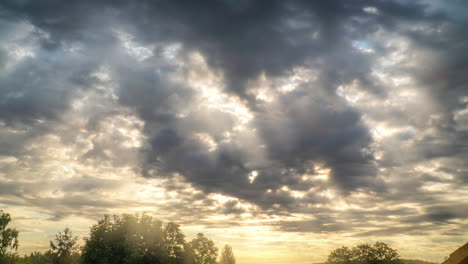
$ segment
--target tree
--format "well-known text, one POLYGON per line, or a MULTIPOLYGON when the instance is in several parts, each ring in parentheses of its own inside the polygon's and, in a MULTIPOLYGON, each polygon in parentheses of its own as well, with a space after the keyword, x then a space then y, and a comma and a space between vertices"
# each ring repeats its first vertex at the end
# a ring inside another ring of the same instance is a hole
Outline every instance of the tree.
POLYGON ((50 246, 53 258, 53 264, 69 264, 78 263, 79 261, 78 245, 77 244, 78 237, 73 237, 72 231, 67 226, 64 231, 57 234, 55 239, 56 243, 50 241, 50 246))
POLYGON ((391 248, 386 244, 382 242, 376 242, 373 246, 366 244, 361 245, 357 246, 357 251, 356 258, 359 263, 381 264, 394 263, 399 263, 399 256, 396 250, 391 248))
POLYGON ((192 252, 193 256, 193 260, 194 264, 216 264, 218 250, 215 246, 213 241, 205 237, 202 233, 198 233, 197 238, 193 239, 190 243, 190 248, 192 252))
POLYGON ((169 264, 178 264, 183 262, 184 258, 185 239, 184 238, 185 236, 180 229, 179 225, 172 222, 169 222, 164 228, 163 235, 165 252, 167 255, 169 264))
POLYGON ((219 264, 236 264, 236 259, 233 252, 232 247, 228 245, 225 245, 222 251, 220 259, 219 264))
POLYGON ((11 250, 17 250, 19 245, 18 240, 18 231, 13 228, 7 228, 8 224, 11 222, 11 218, 9 214, 4 212, 0 209, 0 263, 7 263, 16 256, 8 251, 11 250))
POLYGON ((91 264, 165 264, 216 264, 217 250, 213 242, 205 237, 201 233, 193 240, 189 243, 185 243, 185 236, 177 224, 170 222, 165 225, 160 221, 146 214, 141 216, 137 215, 123 214, 123 215, 111 217, 107 215, 100 219, 97 224, 91 227, 90 236, 85 239, 85 244, 82 251, 82 263, 91 264))
POLYGON ((327 262, 329 264, 400 264, 402 263, 396 250, 391 248, 386 244, 382 242, 378 242, 373 245, 365 244, 361 244, 351 249, 343 247, 336 249, 330 253, 327 262))
POLYGON ((353 254, 354 254, 352 250, 351 250, 347 247, 343 246, 331 252, 328 257, 327 264, 353 264, 354 258, 353 254))
POLYGON ((112 218, 107 215, 91 228, 90 237, 85 240, 82 257, 84 263, 93 264, 111 264, 115 263, 126 264, 154 264, 163 263, 167 258, 164 247, 162 222, 151 217, 145 214, 140 217, 136 215, 125 214, 121 216, 115 216, 112 218))

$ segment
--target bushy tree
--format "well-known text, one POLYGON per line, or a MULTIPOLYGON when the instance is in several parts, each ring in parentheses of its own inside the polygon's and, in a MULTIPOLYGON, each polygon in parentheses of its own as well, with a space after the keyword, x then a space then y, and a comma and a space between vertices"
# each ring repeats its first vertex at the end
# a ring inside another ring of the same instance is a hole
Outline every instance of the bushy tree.
POLYGON ((391 248, 386 244, 382 242, 378 242, 373 245, 365 244, 361 244, 351 249, 347 247, 343 247, 336 249, 329 254, 327 262, 329 264, 400 264, 402 263, 396 250, 391 248))
POLYGON ((55 241, 57 242, 50 241, 50 248, 51 248, 53 264, 70 264, 79 263, 79 256, 78 247, 77 243, 78 237, 74 237, 71 230, 67 226, 63 232, 59 232, 56 236, 55 241))
POLYGON ((185 245, 184 236, 177 224, 169 223, 164 226, 162 222, 148 215, 144 214, 142 216, 125 214, 124 215, 111 217, 107 216, 100 220, 91 229, 90 237, 85 240, 82 257, 85 264, 111 264, 115 263, 126 264, 156 264, 160 263, 183 264, 185 257, 185 245))
POLYGON ((347 247, 343 246, 343 247, 338 248, 331 252, 328 257, 327 264, 353 264, 355 260, 353 254, 354 254, 352 250, 347 247))
POLYGON ((13 253, 7 253, 1 257, 0 260, 0 264, 17 264, 20 258, 19 258, 17 254, 13 253))
POLYGON ((0 264, 8 263, 12 263, 17 257, 16 255, 10 252, 10 250, 16 251, 19 245, 18 238, 18 232, 16 229, 7 227, 10 222, 11 222, 11 218, 9 214, 4 212, 0 209, 0 264))
MULTIPOLYGON (((140 215, 123 214, 123 215, 111 217, 106 215, 90 228, 90 236, 84 239, 85 243, 80 257, 77 242, 78 238, 74 236, 69 228, 65 228, 63 232, 58 233, 54 241, 50 241, 50 250, 44 253, 33 253, 21 258, 13 254, 6 254, 0 264, 75 264, 79 263, 88 264, 210 264, 216 264, 218 250, 212 241, 200 233, 189 243, 185 243, 185 236, 177 224, 170 222, 165 225, 160 221, 146 214, 140 215)), ((2 233, 5 237, 13 238, 3 248, 17 249, 17 230, 8 229, 10 231, 2 233)), ((235 259, 230 247, 226 246, 223 254, 225 260, 224 264, 235 264, 235 259)), ((6 226, 10 220, 9 215, 2 213, 3 230, 7 230, 6 226)))
POLYGON ((223 249, 220 257, 219 264, 236 264, 236 259, 233 252, 232 247, 228 245, 225 245, 223 249))
POLYGON ((180 226, 172 222, 170 222, 164 227, 163 234, 165 252, 167 255, 168 260, 167 263, 171 264, 175 264, 182 263, 184 260, 185 236, 180 229, 180 226))
POLYGON ((193 259, 193 264, 216 264, 217 254, 218 254, 218 250, 215 246, 213 241, 205 237, 202 233, 198 233, 196 238, 190 242, 190 248, 192 253, 193 259))

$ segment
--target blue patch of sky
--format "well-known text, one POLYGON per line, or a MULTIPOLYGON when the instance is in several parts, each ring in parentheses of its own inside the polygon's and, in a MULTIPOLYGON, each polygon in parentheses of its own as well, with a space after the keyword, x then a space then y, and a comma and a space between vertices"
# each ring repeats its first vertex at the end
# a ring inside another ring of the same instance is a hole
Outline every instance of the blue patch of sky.
POLYGON ((364 51, 372 51, 372 47, 370 43, 366 41, 362 40, 356 40, 358 41, 354 41, 352 44, 354 48, 364 51))

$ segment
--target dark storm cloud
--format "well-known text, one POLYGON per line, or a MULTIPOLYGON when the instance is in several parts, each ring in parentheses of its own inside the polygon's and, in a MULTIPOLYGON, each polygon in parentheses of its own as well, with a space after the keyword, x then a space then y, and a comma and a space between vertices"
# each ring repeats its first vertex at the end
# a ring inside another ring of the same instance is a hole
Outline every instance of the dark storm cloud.
POLYGON ((468 219, 468 210, 467 212, 468 205, 465 203, 461 203, 455 204, 445 203, 447 204, 430 205, 425 208, 424 213, 418 216, 413 217, 409 217, 402 222, 409 223, 435 223, 442 224, 451 222, 455 220, 468 219))
MULTIPOLYGON (((147 10, 161 15, 164 19, 161 23, 156 22, 136 29, 137 35, 140 30, 145 36, 144 41, 154 41, 146 32, 159 32, 164 30, 168 39, 172 38, 183 43, 184 47, 201 51, 207 58, 211 66, 222 70, 226 77, 228 91, 246 100, 254 113, 262 120, 262 107, 246 94, 246 81, 256 78, 260 73, 276 76, 284 75, 295 66, 301 66, 308 60, 317 60, 322 59, 328 63, 324 65, 320 85, 326 90, 333 90, 340 82, 346 82, 356 78, 367 80, 365 63, 365 58, 355 55, 356 67, 340 67, 339 55, 327 56, 331 53, 343 51, 350 48, 352 42, 344 36, 354 32, 345 32, 343 21, 347 21, 353 13, 364 15, 361 6, 341 5, 337 3, 320 5, 295 2, 288 4, 273 2, 266 4, 258 2, 248 2, 245 6, 237 7, 222 1, 198 4, 181 1, 176 3, 163 1, 149 6, 147 10), (313 39, 314 32, 317 39, 313 39)), ((305 121, 312 130, 297 131, 283 142, 270 139, 266 134, 269 129, 264 122, 255 123, 264 139, 273 162, 276 169, 247 166, 246 151, 240 142, 219 145, 217 152, 211 153, 187 139, 187 131, 181 131, 173 127, 165 129, 155 135, 153 141, 153 148, 157 155, 164 151, 161 159, 163 167, 167 170, 180 172, 190 180, 208 191, 224 192, 247 200, 268 205, 278 203, 284 205, 293 203, 294 199, 285 193, 275 197, 261 198, 267 189, 277 189, 284 185, 300 185, 298 178, 294 179, 293 173, 283 173, 284 169, 303 171, 304 162, 313 159, 325 161, 327 166, 332 166, 337 179, 337 184, 352 189, 358 186, 370 186, 366 179, 374 175, 371 156, 366 157, 361 153, 370 141, 366 129, 359 123, 360 115, 352 110, 338 110, 320 109, 326 117, 307 118, 307 113, 313 109, 286 109, 291 106, 284 104, 287 119, 290 112, 305 116, 298 123, 274 124, 278 132, 296 127, 300 122, 305 121), (321 134, 314 135, 309 133, 320 124, 325 127, 323 131, 335 131, 339 127, 351 127, 347 131, 330 138, 328 143, 319 143, 321 134), (295 140, 290 152, 276 152, 276 145, 290 144, 289 140, 295 140), (248 182, 247 173, 258 168, 259 176, 253 185, 248 182), (294 164, 289 160, 292 156, 297 158, 294 164)), ((323 99, 343 104, 332 94, 323 99)), ((304 102, 312 106, 313 102, 304 102)))
POLYGON ((41 119, 56 119, 60 113, 69 107, 70 99, 74 93, 84 88, 88 87, 93 80, 89 76, 90 72, 94 71, 96 66, 85 61, 80 57, 63 58, 64 54, 45 53, 47 54, 40 54, 37 58, 24 60, 17 65, 14 72, 5 77, 0 80, 0 84, 2 96, 0 103, 0 118, 8 123, 15 121, 33 123, 41 119), (54 60, 53 56, 61 56, 60 60, 54 60))
MULTIPOLYGON (((315 203, 328 203, 332 200, 308 192, 311 188, 324 189, 323 185, 347 195, 356 190, 365 190, 395 201, 407 199, 424 204, 436 199, 420 190, 429 179, 411 171, 412 163, 448 156, 458 182, 467 183, 466 165, 461 160, 467 156, 467 131, 460 128, 454 113, 467 108, 467 102, 460 99, 467 94, 467 24, 423 2, 377 1, 219 1, 65 1, 1 1, 0 11, 3 21, 2 32, 14 31, 15 23, 31 23, 34 27, 21 43, 32 43, 34 55, 9 66, 14 57, 6 47, 0 48, 0 69, 11 68, 0 75, 0 119, 4 128, 0 132, 10 139, 0 139, 1 153, 18 157, 27 150, 13 146, 27 142, 29 135, 58 132, 40 126, 42 121, 63 122, 60 118, 80 92, 96 89, 101 81, 93 75, 104 65, 108 68, 117 103, 129 111, 134 111, 144 123, 143 131, 147 140, 141 148, 142 157, 138 170, 147 177, 171 177, 177 172, 197 188, 207 193, 222 193, 253 203, 266 210, 276 207, 290 211, 299 210, 315 203), (337 87, 357 82, 365 92, 384 102, 391 91, 371 74, 376 61, 390 55, 393 49, 374 43, 372 54, 356 49, 356 41, 364 41, 381 31, 402 35, 409 41, 413 60, 391 73, 408 72, 437 105, 437 112, 412 117, 413 112, 390 109, 374 109, 369 113, 362 112, 336 93, 337 87), (200 52, 211 70, 222 75, 224 92, 239 100, 253 115, 245 133, 233 133, 237 118, 225 112, 196 106, 202 96, 187 83, 174 82, 170 76, 196 69, 199 65, 182 66, 164 62, 164 48, 172 43, 182 45, 174 59, 188 62, 191 52, 200 52), (316 79, 301 82, 294 91, 282 94, 277 93, 273 103, 259 100, 249 83, 262 75, 273 80, 290 76, 298 68, 310 68, 315 71, 316 79), (385 119, 390 124, 410 123, 418 132, 433 129, 421 137, 411 130, 396 135, 380 161, 376 159, 374 151, 375 140, 363 120, 367 117, 385 119), (153 53, 141 61, 127 54, 118 32, 128 33, 133 41, 148 48, 153 53), (302 175, 318 173, 320 167, 330 168, 330 182, 325 184, 302 179, 302 175), (379 168, 386 168, 401 176, 402 181, 389 183, 378 177, 379 168), (403 142, 413 143, 415 147, 403 155, 394 150, 403 142), (21 136, 8 132, 13 126, 28 126, 29 132, 21 136), (198 139, 196 135, 207 135, 217 144, 214 150, 198 139), (303 198, 292 195, 291 190, 306 192, 303 198), (229 140, 223 140, 227 131, 235 135, 229 140), (442 25, 441 31, 427 30, 442 25), (252 181, 249 177, 254 171, 258 174, 252 181), (397 194, 388 190, 399 187, 397 194)), ((94 147, 81 156, 81 160, 109 161, 110 152, 116 154, 113 164, 135 165, 124 161, 123 148, 109 146, 119 138, 92 142, 94 147)), ((324 230, 332 231, 349 230, 330 219, 325 221, 284 224, 282 230, 302 232, 324 230)), ((82 178, 76 183, 63 189, 75 192, 93 190, 98 183, 88 178, 82 178)), ((87 130, 99 131, 99 123, 115 112, 98 109, 96 115, 87 122, 87 130)), ((426 215, 435 222, 453 218, 451 211, 433 210, 426 215)), ((244 211, 235 202, 227 202, 220 211, 226 214, 240 214, 244 211)), ((72 141, 76 134, 61 135, 63 142, 72 141)), ((204 200, 191 195, 187 200, 204 200)), ((83 205, 69 203, 79 209, 83 205)), ((167 186, 179 190, 179 186, 167 186)))
MULTIPOLYGON (((277 109, 266 109, 258 114, 258 126, 261 130, 260 132, 267 143, 269 154, 274 161, 283 163, 283 167, 299 168, 298 174, 308 160, 314 160, 318 162, 324 162, 326 166, 332 168, 332 178, 335 183, 345 188, 354 188, 358 186, 368 186, 372 184, 365 183, 367 177, 371 177, 375 174, 371 156, 365 153, 365 149, 372 140, 366 128, 360 121, 360 114, 348 106, 342 101, 321 91, 307 86, 282 97, 277 109), (278 111, 282 119, 275 116, 270 116, 270 112, 278 111)), ((262 180, 261 174, 258 181, 262 180)))
POLYGON ((199 50, 207 56, 211 65, 222 69, 226 74, 229 88, 237 94, 244 95, 246 81, 257 76, 262 72, 274 75, 283 73, 292 67, 303 63, 306 58, 331 51, 334 44, 348 41, 342 37, 344 23, 353 15, 366 16, 362 9, 364 1, 354 4, 336 1, 318 3, 297 1, 286 3, 279 1, 262 2, 258 1, 233 2, 229 1, 206 1, 199 3, 188 1, 142 1, 129 4, 118 1, 113 2, 99 1, 74 1, 63 3, 59 1, 33 2, 23 2, 7 1, 4 5, 9 15, 28 19, 35 25, 51 34, 47 41, 59 45, 71 41, 94 41, 106 32, 100 27, 111 19, 120 19, 130 24, 122 26, 132 29, 137 33, 140 40, 146 42, 177 41, 191 49, 199 50), (311 40, 313 33, 318 33, 318 41, 311 40))
POLYGON ((239 203, 236 201, 230 201, 223 204, 224 208, 221 213, 224 214, 240 214, 245 212, 245 210, 240 207, 239 208, 239 203))

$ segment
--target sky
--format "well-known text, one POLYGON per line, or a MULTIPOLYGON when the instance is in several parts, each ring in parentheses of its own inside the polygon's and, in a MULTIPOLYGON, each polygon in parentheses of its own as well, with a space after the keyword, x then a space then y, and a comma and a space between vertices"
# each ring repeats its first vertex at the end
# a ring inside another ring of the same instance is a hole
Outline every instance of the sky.
POLYGON ((440 262, 468 239, 468 2, 463 0, 376 0, 284 1, 214 0, 66 1, 2 0, 0 4, 0 208, 12 216, 12 225, 20 231, 20 254, 46 250, 56 233, 68 226, 80 238, 89 234, 89 227, 105 214, 148 213, 162 220, 180 223, 189 240, 201 231, 221 248, 225 243, 232 246, 240 264, 311 263, 325 261, 330 251, 338 247, 383 241, 399 251, 402 257, 440 262))

